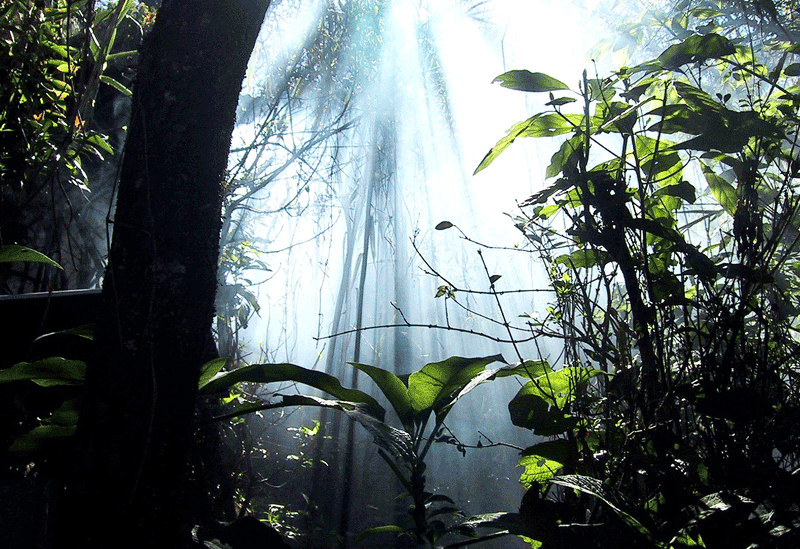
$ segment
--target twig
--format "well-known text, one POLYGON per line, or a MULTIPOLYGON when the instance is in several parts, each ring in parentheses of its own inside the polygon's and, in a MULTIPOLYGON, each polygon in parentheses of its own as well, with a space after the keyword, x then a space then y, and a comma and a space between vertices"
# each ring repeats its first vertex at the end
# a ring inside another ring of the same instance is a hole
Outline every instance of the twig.
POLYGON ((392 328, 418 328, 437 329, 453 331, 474 335, 499 343, 522 343, 534 340, 536 336, 532 336, 521 339, 506 339, 468 329, 432 324, 404 323, 406 324, 386 324, 362 327, 359 329, 354 329, 346 330, 332 334, 312 338, 316 341, 324 340, 361 331, 392 328))

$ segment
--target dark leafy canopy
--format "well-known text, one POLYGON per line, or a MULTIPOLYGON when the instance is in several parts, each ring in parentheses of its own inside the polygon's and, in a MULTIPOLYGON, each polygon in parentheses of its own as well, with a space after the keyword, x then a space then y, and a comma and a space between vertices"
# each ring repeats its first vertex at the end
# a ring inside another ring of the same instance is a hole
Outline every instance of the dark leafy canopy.
POLYGON ((533 446, 521 453, 522 481, 533 499, 559 500, 561 511, 542 515, 526 535, 547 545, 603 546, 603 522, 627 528, 634 547, 793 547, 800 543, 800 515, 794 502, 800 461, 800 387, 797 382, 800 302, 798 235, 800 200, 797 136, 800 128, 796 27, 794 3, 753 2, 721 3, 686 1, 652 19, 666 23, 652 30, 637 22, 627 28, 664 45, 653 57, 602 79, 583 77, 574 93, 538 72, 509 71, 495 81, 513 90, 539 92, 557 89, 563 97, 550 96, 549 109, 513 126, 479 164, 476 173, 488 167, 519 137, 565 136, 547 169, 545 188, 522 202, 525 211, 514 221, 547 262, 556 297, 545 320, 534 324, 535 334, 563 340, 568 368, 539 367, 508 406, 513 424, 554 439, 533 446), (586 540, 588 528, 595 527, 596 541, 586 540))
POLYGON ((128 82, 149 11, 134 0, 125 0, 110 4, 84 0, 76 1, 56 0, 52 1, 7 1, 0 6, 0 133, 0 184, 4 188, 0 208, 1 245, 22 245, 44 253, 65 267, 59 271, 43 271, 34 264, 4 266, 4 293, 18 293, 98 285, 104 265, 105 240, 100 222, 110 204, 113 182, 107 174, 115 171, 124 134, 128 82))

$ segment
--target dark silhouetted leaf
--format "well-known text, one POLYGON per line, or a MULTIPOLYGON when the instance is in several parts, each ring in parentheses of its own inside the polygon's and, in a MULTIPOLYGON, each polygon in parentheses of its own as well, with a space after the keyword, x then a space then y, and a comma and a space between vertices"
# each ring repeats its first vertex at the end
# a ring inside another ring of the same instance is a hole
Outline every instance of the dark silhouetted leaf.
POLYGON ((525 70, 513 70, 502 74, 494 79, 492 83, 500 83, 501 86, 511 89, 529 92, 544 92, 569 89, 567 85, 560 81, 545 74, 537 72, 532 72, 525 70))
POLYGON ((678 197, 693 205, 696 200, 696 194, 694 186, 687 181, 682 181, 677 184, 667 186, 659 189, 655 192, 655 196, 673 196, 678 197))
POLYGON ((592 248, 579 249, 569 254, 561 255, 554 260, 555 264, 561 264, 573 268, 591 268, 600 265, 604 265, 610 260, 610 256, 606 253, 592 248))
POLYGON ((452 499, 445 495, 441 494, 432 494, 425 499, 425 503, 427 504, 439 502, 445 502, 455 506, 455 503, 452 499))
POLYGON ((297 382, 316 388, 344 401, 366 404, 372 413, 382 421, 385 416, 385 410, 379 405, 375 399, 359 390, 343 388, 338 379, 322 372, 311 370, 289 363, 279 364, 255 364, 242 367, 231 371, 218 374, 200 388, 200 394, 212 394, 224 392, 239 382, 261 383, 284 382, 297 382))
POLYGON ((443 221, 439 223, 435 226, 436 231, 437 230, 443 230, 448 229, 454 226, 451 222, 447 221, 443 221))
POLYGON ((518 394, 509 403, 508 407, 512 423, 516 426, 532 430, 534 434, 541 436, 556 436, 576 427, 579 420, 550 405, 541 397, 533 394, 518 394))
POLYGON ((545 104, 549 106, 562 106, 571 103, 576 102, 576 98, 566 97, 562 97, 560 98, 556 98, 552 99, 545 104))
MULTIPOLYGON (((589 477, 578 475, 567 475, 553 478, 551 482, 558 485, 574 489, 587 494, 593 495, 605 503, 629 526, 644 536, 655 544, 656 540, 650 530, 643 525, 641 521, 634 517, 635 512, 626 504, 621 501, 621 496, 604 485, 602 481, 589 477)), ((658 544, 659 548, 663 545, 658 544)))
POLYGON ((686 64, 701 62, 711 59, 718 59, 735 53, 736 49, 732 42, 723 36, 713 33, 703 35, 691 35, 682 42, 669 47, 657 58, 665 68, 674 70, 686 64))
POLYGON ((784 68, 784 74, 788 76, 796 76, 800 75, 800 63, 794 63, 784 68))
POLYGON ((403 527, 395 525, 385 525, 367 529, 362 532, 358 535, 356 539, 356 543, 359 543, 364 540, 376 534, 387 533, 394 533, 398 534, 402 533, 406 531, 403 527))

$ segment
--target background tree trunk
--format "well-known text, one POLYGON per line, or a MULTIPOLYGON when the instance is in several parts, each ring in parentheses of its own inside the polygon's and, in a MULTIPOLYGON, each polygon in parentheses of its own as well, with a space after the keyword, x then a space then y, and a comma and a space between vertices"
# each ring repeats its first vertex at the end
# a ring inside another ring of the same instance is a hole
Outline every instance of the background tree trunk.
POLYGON ((82 451, 79 455, 76 516, 70 521, 78 530, 73 542, 82 547, 187 547, 190 543, 190 532, 205 497, 192 493, 193 416, 199 368, 207 357, 216 285, 222 187, 238 98, 247 63, 268 6, 269 0, 165 0, 142 50, 122 168, 109 262, 103 289, 103 309, 95 334, 96 353, 87 376, 87 393, 79 435, 82 451))

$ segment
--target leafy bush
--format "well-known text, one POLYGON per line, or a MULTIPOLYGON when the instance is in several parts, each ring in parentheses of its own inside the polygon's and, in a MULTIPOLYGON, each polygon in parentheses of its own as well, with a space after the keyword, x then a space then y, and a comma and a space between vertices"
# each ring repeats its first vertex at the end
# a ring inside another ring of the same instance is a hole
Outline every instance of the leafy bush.
POLYGON ((612 541, 632 546, 796 547, 800 514, 794 498, 798 485, 798 298, 798 142, 800 95, 797 40, 776 13, 748 12, 753 6, 702 2, 695 6, 680 6, 670 24, 678 40, 653 59, 600 78, 583 77, 576 90, 544 74, 515 69, 496 78, 507 89, 549 94, 548 109, 514 125, 477 167, 482 171, 519 137, 564 137, 547 170, 548 186, 522 203, 524 213, 514 221, 547 262, 556 297, 545 319, 529 323, 536 336, 560 339, 565 344, 564 371, 587 367, 594 377, 585 383, 556 383, 549 399, 538 386, 523 388, 509 406, 513 422, 550 439, 522 453, 523 483, 530 488, 520 514, 536 521, 529 537, 545 545, 602 546, 612 541), (614 535, 617 524, 628 525, 629 535, 614 535))

